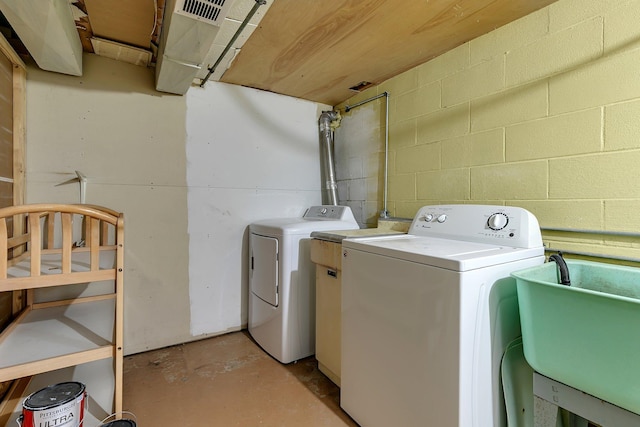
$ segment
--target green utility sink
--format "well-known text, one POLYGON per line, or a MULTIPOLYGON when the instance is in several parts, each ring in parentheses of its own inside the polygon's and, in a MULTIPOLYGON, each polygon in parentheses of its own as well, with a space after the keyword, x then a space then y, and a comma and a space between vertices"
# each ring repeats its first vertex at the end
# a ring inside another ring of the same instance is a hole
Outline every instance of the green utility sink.
POLYGON ((570 272, 571 286, 559 285, 557 264, 553 262, 511 273, 516 278, 525 358, 530 365, 541 374, 631 411, 640 414, 640 268, 626 267, 600 263, 568 260, 567 264, 570 272))

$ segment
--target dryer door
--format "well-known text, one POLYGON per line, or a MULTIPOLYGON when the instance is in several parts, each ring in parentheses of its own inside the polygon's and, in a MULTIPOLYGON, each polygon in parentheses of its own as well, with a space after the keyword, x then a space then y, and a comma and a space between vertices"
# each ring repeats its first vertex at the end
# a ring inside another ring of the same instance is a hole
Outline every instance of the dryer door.
POLYGON ((250 233, 250 266, 249 279, 251 292, 264 301, 274 306, 278 306, 278 275, 279 243, 277 238, 259 235, 250 233))

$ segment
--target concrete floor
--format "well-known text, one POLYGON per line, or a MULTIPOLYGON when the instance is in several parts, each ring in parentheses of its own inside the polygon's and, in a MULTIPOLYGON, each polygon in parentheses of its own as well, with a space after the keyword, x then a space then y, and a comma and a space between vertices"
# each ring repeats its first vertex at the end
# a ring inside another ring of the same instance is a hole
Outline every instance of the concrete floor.
POLYGON ((339 407, 339 388, 318 371, 316 360, 312 357, 287 365, 282 365, 266 353, 243 331, 186 344, 129 356, 124 360, 124 381, 123 408, 135 414, 139 427, 161 426, 166 427, 228 427, 232 426, 251 427, 257 426, 336 427, 358 425, 339 407))

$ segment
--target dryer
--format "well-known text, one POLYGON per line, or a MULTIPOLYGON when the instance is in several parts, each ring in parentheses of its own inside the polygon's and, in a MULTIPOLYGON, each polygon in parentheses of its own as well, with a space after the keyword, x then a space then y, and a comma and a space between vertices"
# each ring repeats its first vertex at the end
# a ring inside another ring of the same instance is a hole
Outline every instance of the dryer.
POLYGON ((342 350, 341 406, 363 427, 411 426, 485 427, 506 425, 500 378, 500 363, 507 345, 521 334, 515 282, 510 276, 510 272, 544 263, 544 252, 538 221, 529 211, 515 207, 472 205, 440 205, 422 207, 415 217, 407 235, 350 239, 343 240, 342 350))
POLYGON ((249 333, 264 350, 279 361, 286 364, 314 354, 315 350, 315 269, 310 258, 310 235, 312 231, 358 229, 359 227, 349 207, 344 206, 323 205, 310 207, 302 218, 284 218, 268 219, 251 223, 249 229, 249 298, 248 325, 249 333))

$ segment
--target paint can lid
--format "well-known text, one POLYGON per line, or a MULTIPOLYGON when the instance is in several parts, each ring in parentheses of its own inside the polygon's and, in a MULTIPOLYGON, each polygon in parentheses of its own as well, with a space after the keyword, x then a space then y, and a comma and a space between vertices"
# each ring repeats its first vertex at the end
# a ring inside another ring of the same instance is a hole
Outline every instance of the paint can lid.
POLYGON ((42 410, 56 407, 72 401, 85 392, 85 385, 79 382, 64 382, 59 384, 50 385, 40 390, 33 393, 27 397, 23 403, 23 408, 30 410, 42 410))

